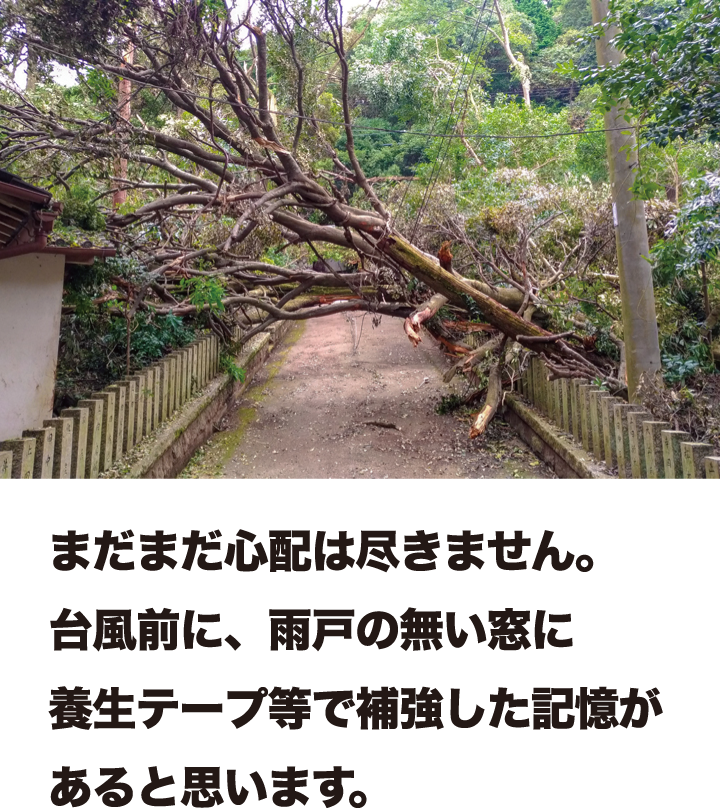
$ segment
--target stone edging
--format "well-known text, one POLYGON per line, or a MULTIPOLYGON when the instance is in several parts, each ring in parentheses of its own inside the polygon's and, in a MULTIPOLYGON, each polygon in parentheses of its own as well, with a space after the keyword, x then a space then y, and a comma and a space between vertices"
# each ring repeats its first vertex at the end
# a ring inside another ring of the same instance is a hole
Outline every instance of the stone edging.
POLYGON ((607 479, 612 477, 589 454, 569 440, 553 425, 548 422, 518 397, 507 393, 504 402, 503 417, 529 447, 562 478, 607 479))
POLYGON ((289 328, 289 320, 268 327, 267 331, 257 334, 236 359, 236 364, 245 371, 244 381, 234 381, 227 373, 217 376, 169 421, 139 445, 120 467, 113 468, 104 476, 128 478, 162 478, 175 477, 187 464, 198 448, 210 438, 215 430, 215 425, 247 388, 274 348, 279 344, 289 328))
POLYGON ((630 404, 602 389, 581 379, 558 379, 550 382, 546 367, 539 358, 533 357, 520 380, 520 392, 525 402, 512 394, 506 396, 508 420, 535 451, 553 465, 552 452, 559 459, 556 470, 560 476, 633 478, 637 479, 720 478, 720 453, 710 444, 691 442, 689 433, 673 430, 670 423, 658 421, 641 406, 630 404))

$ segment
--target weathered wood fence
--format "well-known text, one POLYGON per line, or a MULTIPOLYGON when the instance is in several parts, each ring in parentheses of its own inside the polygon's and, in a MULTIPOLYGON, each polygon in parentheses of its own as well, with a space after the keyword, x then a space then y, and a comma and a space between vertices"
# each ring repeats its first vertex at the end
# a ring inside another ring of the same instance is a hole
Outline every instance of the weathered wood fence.
POLYGON ((720 478, 720 451, 710 444, 693 442, 689 433, 673 429, 670 423, 657 420, 641 406, 628 403, 597 386, 577 379, 549 380, 547 370, 540 359, 532 358, 527 370, 520 379, 520 391, 524 398, 560 430, 579 444, 599 462, 604 462, 609 470, 616 469, 619 478, 720 478))
MULTIPOLYGON (((219 374, 220 342, 214 334, 206 334, 187 346, 177 350, 157 362, 62 411, 58 417, 44 421, 42 428, 26 430, 20 438, 0 442, 0 478, 96 478, 120 462, 144 439, 169 420, 190 399, 209 384, 219 374)), ((549 381, 546 367, 534 357, 519 382, 520 393, 542 416, 611 471, 616 469, 619 478, 720 478, 720 453, 711 444, 692 442, 688 433, 672 429, 672 424, 656 420, 647 410, 619 399, 599 387, 576 379, 549 381)))
POLYGON ((78 402, 76 407, 63 410, 58 417, 44 421, 42 428, 24 431, 20 438, 0 442, 0 478, 96 478, 117 463, 141 441, 164 423, 193 396, 207 385, 219 372, 220 344, 216 335, 207 333, 187 346, 177 350, 155 363, 78 402))

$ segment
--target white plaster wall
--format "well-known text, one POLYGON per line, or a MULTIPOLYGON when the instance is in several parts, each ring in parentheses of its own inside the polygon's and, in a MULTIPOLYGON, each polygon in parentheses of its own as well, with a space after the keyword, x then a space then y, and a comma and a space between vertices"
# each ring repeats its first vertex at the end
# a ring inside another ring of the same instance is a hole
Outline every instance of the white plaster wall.
POLYGON ((20 437, 23 430, 41 427, 43 420, 51 417, 58 347, 65 259, 61 255, 29 254, 18 257, 0 260, 0 441, 20 437))

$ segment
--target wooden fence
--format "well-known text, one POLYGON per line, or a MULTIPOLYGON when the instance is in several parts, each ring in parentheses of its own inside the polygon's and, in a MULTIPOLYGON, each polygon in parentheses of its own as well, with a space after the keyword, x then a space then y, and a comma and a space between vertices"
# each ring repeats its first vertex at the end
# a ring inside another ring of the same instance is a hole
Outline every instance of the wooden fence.
POLYGON ((193 396, 207 385, 219 372, 220 344, 215 334, 205 334, 189 345, 173 352, 157 362, 78 402, 76 407, 63 410, 58 417, 44 421, 42 428, 24 431, 20 438, 0 442, 0 478, 96 478, 117 463, 141 441, 166 421, 193 396))
MULTIPOLYGON (((44 421, 42 429, 26 430, 18 439, 0 442, 0 478, 95 478, 112 468, 142 440, 165 422, 219 373, 220 343, 214 334, 206 334, 187 346, 173 352, 159 361, 62 411, 58 417, 44 421)), ((533 358, 520 380, 520 392, 541 414, 609 469, 616 469, 619 478, 720 478, 720 453, 710 444, 693 442, 688 433, 672 429, 670 423, 655 420, 651 414, 640 406, 627 403, 597 386, 577 379, 549 381, 546 368, 539 358, 533 358)))
POLYGON ((549 380, 547 369, 539 358, 533 356, 527 370, 520 379, 520 391, 524 398, 566 435, 570 436, 599 462, 604 462, 609 469, 616 469, 619 478, 720 478, 720 452, 712 444, 693 442, 689 433, 673 429, 670 423, 657 420, 641 406, 628 403, 597 386, 578 379, 549 380))

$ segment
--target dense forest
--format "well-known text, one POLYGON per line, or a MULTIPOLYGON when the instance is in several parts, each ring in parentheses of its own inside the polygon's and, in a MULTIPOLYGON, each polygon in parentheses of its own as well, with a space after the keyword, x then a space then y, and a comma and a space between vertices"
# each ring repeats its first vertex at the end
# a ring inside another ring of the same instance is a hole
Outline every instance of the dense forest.
POLYGON ((51 191, 64 207, 52 237, 63 244, 114 244, 118 257, 67 274, 56 402, 61 407, 210 328, 226 341, 226 368, 233 373, 232 325, 242 324, 241 342, 278 319, 313 317, 351 309, 404 318, 409 339, 422 340, 422 323, 456 359, 452 374, 467 378, 467 392, 457 403, 486 400, 474 428, 478 435, 531 352, 540 353, 553 377, 580 376, 621 394, 627 391, 628 323, 617 250, 608 155, 608 110, 621 110, 633 199, 643 201, 647 232, 661 375, 642 374, 630 390, 660 416, 706 440, 720 437, 720 137, 720 11, 712 0, 611 0, 606 22, 593 24, 591 0, 388 0, 343 8, 338 0, 258 0, 249 6, 221 0, 7 0, 0 11, 2 82, 0 86, 0 167, 51 191), (599 39, 623 52, 624 60, 598 67, 599 39))

